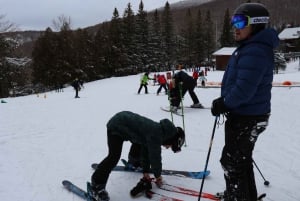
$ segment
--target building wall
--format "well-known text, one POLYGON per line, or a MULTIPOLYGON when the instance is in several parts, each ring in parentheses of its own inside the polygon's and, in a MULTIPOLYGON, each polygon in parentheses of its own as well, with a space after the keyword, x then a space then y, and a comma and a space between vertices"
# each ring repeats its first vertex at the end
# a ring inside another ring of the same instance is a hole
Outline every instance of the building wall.
POLYGON ((216 55, 216 70, 225 70, 227 66, 230 56, 231 55, 216 55))

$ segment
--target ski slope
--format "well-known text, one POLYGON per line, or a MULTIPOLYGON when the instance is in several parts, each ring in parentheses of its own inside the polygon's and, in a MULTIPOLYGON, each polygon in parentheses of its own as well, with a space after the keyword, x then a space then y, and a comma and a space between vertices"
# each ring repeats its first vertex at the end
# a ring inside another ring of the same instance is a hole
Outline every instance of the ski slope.
MULTIPOLYGON (((80 99, 74 99, 75 92, 71 87, 65 88, 63 93, 50 92, 22 97, 2 99, 8 103, 0 103, 0 201, 80 201, 81 199, 65 190, 60 182, 67 178, 84 189, 93 171, 90 166, 92 163, 101 161, 107 155, 106 136, 106 122, 116 113, 123 110, 127 110, 141 114, 157 121, 163 118, 171 118, 171 114, 160 110, 160 106, 165 106, 169 104, 166 95, 156 95, 157 86, 148 85, 150 94, 136 94, 139 87, 140 74, 126 77, 114 77, 84 84, 84 89, 79 93, 80 99)), ((272 89, 272 113, 269 126, 265 132, 258 139, 254 153, 254 159, 270 185, 267 187, 255 168, 258 193, 268 193, 265 200, 276 201, 300 201, 300 195, 300 123, 299 119, 300 109, 300 87, 288 88, 277 87, 272 89)), ((163 148, 163 167, 169 169, 188 170, 195 171, 204 169, 210 139, 213 127, 214 119, 209 110, 185 109, 185 126, 187 138, 187 146, 183 148, 182 152, 175 154, 163 148)), ((224 125, 219 125, 216 131, 208 168, 211 172, 210 176, 205 180, 204 191, 212 193, 224 190, 224 182, 222 169, 219 160, 224 142, 224 125)), ((112 172, 107 185, 107 189, 112 201, 125 201, 133 199, 129 196, 129 191, 138 182, 142 175, 122 172, 112 172)), ((286 71, 274 76, 274 82, 290 81, 300 82, 299 61, 289 64, 286 71)), ((219 96, 220 88, 196 88, 195 91, 203 105, 210 106, 213 99, 219 96)), ((164 180, 171 184, 199 190, 201 180, 165 176, 164 180)), ((208 72, 207 80, 220 83, 223 72, 208 72)), ((154 187, 159 192, 188 201, 198 198, 158 190, 154 187)), ((125 142, 123 149, 122 157, 127 158, 130 142, 125 142)), ((173 115, 174 124, 182 127, 182 120, 181 116, 173 115)), ((191 99, 187 93, 183 101, 185 105, 193 104, 191 99)), ((139 201, 148 200, 147 198, 141 197, 134 199, 139 201)))

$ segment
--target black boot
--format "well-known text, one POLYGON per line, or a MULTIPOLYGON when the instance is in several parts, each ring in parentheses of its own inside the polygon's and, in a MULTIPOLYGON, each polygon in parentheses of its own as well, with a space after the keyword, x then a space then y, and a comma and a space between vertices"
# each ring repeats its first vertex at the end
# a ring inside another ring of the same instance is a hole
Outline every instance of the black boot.
POLYGON ((152 189, 151 179, 143 178, 137 183, 137 184, 130 192, 131 196, 137 196, 139 193, 150 190, 151 189, 152 189))
POLYGON ((103 185, 99 185, 91 184, 90 188, 88 185, 88 192, 89 196, 93 198, 96 201, 109 201, 110 199, 110 198, 107 191, 103 187, 103 185))

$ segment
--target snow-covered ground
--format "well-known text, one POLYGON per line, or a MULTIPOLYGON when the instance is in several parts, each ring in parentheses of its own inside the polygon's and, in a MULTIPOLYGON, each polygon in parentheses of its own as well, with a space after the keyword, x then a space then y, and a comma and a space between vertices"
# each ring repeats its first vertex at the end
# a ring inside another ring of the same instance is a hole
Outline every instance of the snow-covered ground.
MULTIPOLYGON (((93 171, 89 164, 100 161, 107 155, 106 136, 106 122, 116 113, 123 110, 129 110, 146 116, 157 121, 163 118, 171 118, 170 114, 159 109, 160 106, 168 105, 167 95, 155 95, 158 86, 149 86, 150 95, 136 95, 139 85, 140 75, 106 79, 84 84, 85 88, 79 93, 81 99, 74 99, 75 92, 71 87, 64 89, 63 93, 50 92, 43 94, 4 99, 7 103, 0 104, 0 201, 65 201, 69 200, 78 201, 82 200, 62 187, 61 180, 68 179, 84 188, 93 171)), ((299 119, 300 109, 300 87, 290 88, 276 88, 272 88, 272 114, 268 128, 258 139, 254 154, 254 159, 266 178, 271 184, 267 187, 255 168, 258 191, 267 193, 266 200, 277 201, 300 201, 300 195, 300 123, 299 119)), ((174 154, 169 150, 163 150, 163 167, 169 169, 188 170, 195 171, 204 169, 205 162, 213 127, 214 119, 209 110, 199 110, 185 109, 185 126, 187 138, 187 145, 179 154, 174 154)), ((224 189, 223 173, 219 161, 220 156, 224 141, 224 125, 220 125, 216 130, 212 151, 208 167, 212 174, 205 180, 204 191, 213 193, 224 189)), ((112 201, 130 200, 129 191, 138 181, 142 175, 122 172, 112 172, 107 187, 112 201)), ((290 81, 300 82, 299 61, 288 65, 288 69, 273 77, 275 82, 290 81)), ((210 106, 213 99, 219 96, 220 88, 196 88, 196 92, 201 102, 206 106, 210 106)), ((198 190, 201 184, 201 180, 165 176, 164 180, 169 183, 198 190)), ((220 82, 223 72, 208 72, 207 80, 220 82)), ((196 197, 187 196, 166 192, 160 192, 169 195, 175 196, 184 200, 197 200, 196 197)), ((124 146, 122 157, 126 159, 130 143, 126 142, 124 146)), ((174 115, 174 123, 178 126, 183 126, 181 117, 174 115)), ((192 101, 187 93, 184 100, 184 105, 190 105, 192 101)), ((141 196, 135 200, 148 200, 141 196)))

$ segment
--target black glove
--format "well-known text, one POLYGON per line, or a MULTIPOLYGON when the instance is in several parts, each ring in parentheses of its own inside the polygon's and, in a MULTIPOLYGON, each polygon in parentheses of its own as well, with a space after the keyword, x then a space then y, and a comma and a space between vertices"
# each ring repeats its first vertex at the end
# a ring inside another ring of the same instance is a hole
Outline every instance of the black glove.
POLYGON ((215 116, 219 116, 219 115, 224 113, 228 111, 228 110, 225 105, 224 102, 224 98, 222 97, 220 97, 218 98, 214 100, 213 99, 211 110, 212 115, 215 116))

